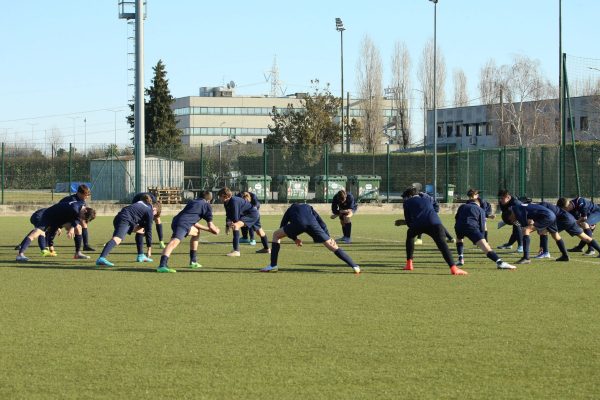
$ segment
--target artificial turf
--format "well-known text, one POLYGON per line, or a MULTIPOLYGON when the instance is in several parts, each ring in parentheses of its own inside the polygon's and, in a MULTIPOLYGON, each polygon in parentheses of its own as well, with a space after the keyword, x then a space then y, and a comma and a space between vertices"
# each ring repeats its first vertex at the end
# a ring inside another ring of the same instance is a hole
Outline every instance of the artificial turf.
MULTIPOLYGON (((269 263, 269 255, 253 253, 257 248, 242 244, 242 258, 227 258, 231 236, 203 236, 198 261, 205 266, 198 270, 188 270, 188 239, 177 248, 169 264, 178 274, 155 274, 160 250, 156 249, 153 264, 135 264, 135 247, 131 236, 109 256, 115 268, 95 268, 93 261, 112 233, 111 218, 101 217, 90 224, 91 242, 97 249, 90 260, 72 260, 72 241, 62 237, 57 240, 59 257, 42 259, 34 243, 28 252, 30 263, 16 264, 14 247, 31 228, 26 217, 3 217, 0 237, 0 287, 2 295, 0 318, 0 398, 163 398, 226 399, 372 399, 595 398, 600 392, 600 319, 598 315, 600 271, 600 260, 576 254, 569 263, 536 260, 513 271, 501 271, 469 242, 466 246, 466 276, 452 276, 428 236, 416 250, 414 272, 401 271, 405 259, 404 242, 406 227, 393 227, 394 215, 358 215, 353 218, 353 245, 342 245, 364 270, 359 277, 321 245, 314 245, 305 237, 305 246, 297 248, 288 239, 281 249, 278 274, 262 274, 257 271, 269 263)), ((499 230, 490 222, 490 240, 495 246, 504 242, 510 233, 508 227, 499 230)), ((269 232, 278 226, 279 216, 265 216, 262 223, 269 232)), ((498 251, 505 261, 514 262, 520 257, 507 249, 498 251)), ((332 236, 341 236, 340 224, 328 220, 332 236)), ((550 250, 556 256, 558 251, 551 239, 550 250)), ((170 217, 163 222, 168 237, 170 217)), ((451 215, 443 218, 451 229, 451 215)), ((565 238, 569 248, 577 241, 565 238)), ((537 249, 537 240, 534 236, 531 249, 537 249)), ((222 226, 224 217, 215 217, 222 226)))

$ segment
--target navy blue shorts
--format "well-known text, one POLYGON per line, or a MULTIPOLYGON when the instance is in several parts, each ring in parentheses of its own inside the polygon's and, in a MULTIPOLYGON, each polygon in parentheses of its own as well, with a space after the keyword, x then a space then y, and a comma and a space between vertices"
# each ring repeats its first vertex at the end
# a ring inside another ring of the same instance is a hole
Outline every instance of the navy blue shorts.
POLYGON ((588 215, 587 220, 586 222, 590 225, 594 225, 600 222, 600 210, 596 211, 595 211, 588 215))
POLYGON ((250 229, 257 230, 261 228, 260 217, 261 216, 257 213, 253 214, 247 215, 242 216, 240 220, 250 229))
POLYGON ((475 244, 480 241, 480 240, 485 238, 483 233, 478 229, 455 229, 456 235, 457 235, 457 239, 461 240, 465 237, 472 241, 473 244, 475 244))
POLYGON ((556 233, 558 232, 558 228, 556 223, 556 219, 555 217, 553 218, 542 218, 537 221, 534 222, 534 227, 539 231, 544 230, 544 229, 552 233, 556 233))
POLYGON ((563 231, 567 232, 571 236, 576 236, 584 232, 583 230, 578 224, 574 217, 570 214, 566 214, 561 216, 557 217, 557 226, 559 232, 563 231))
POLYGON ((113 237, 118 237, 122 240, 124 239, 126 235, 131 234, 134 228, 134 227, 129 221, 118 219, 116 216, 113 221, 113 225, 115 229, 113 233, 113 237))
POLYGON ((176 238, 180 240, 182 240, 186 237, 187 237, 191 228, 186 226, 176 224, 172 224, 171 228, 173 232, 171 238, 176 238))
POLYGON ((305 225, 288 224, 283 227, 283 229, 286 234, 290 239, 295 240, 300 234, 305 233, 309 235, 313 239, 314 243, 323 243, 329 240, 330 236, 317 224, 305 225))
POLYGON ((46 225, 42 222, 42 216, 45 209, 40 209, 42 210, 38 210, 31 215, 30 220, 30 221, 34 227, 38 229, 44 230, 46 229, 46 225))

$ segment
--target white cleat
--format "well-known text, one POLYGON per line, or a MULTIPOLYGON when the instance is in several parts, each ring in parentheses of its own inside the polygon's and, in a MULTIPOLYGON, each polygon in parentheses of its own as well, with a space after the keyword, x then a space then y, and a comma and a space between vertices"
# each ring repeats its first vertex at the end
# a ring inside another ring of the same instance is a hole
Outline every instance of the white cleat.
POLYGON ((513 265, 509 264, 505 262, 501 262, 500 264, 497 264, 497 268, 500 269, 513 270, 517 269, 517 267, 513 265))
POLYGON ((361 272, 361 270, 359 266, 355 266, 357 267, 352 267, 353 271, 355 275, 359 275, 361 272))
POLYGON ((272 266, 270 265, 260 270, 260 272, 277 272, 278 270, 278 266, 272 266))
POLYGON ((241 255, 242 254, 238 251, 232 250, 234 251, 230 251, 232 252, 226 254, 227 256, 232 257, 240 257, 241 255))

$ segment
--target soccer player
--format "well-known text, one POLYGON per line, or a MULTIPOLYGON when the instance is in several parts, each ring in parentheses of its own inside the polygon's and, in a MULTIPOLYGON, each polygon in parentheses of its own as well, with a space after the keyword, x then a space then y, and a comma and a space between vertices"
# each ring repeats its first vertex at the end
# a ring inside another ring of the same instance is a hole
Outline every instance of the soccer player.
MULTIPOLYGON (((430 201, 436 213, 439 213, 439 204, 435 198, 424 192, 422 192, 417 188, 415 187, 419 196, 430 201)), ((446 243, 455 243, 456 240, 452 236, 448 230, 444 226, 444 234, 446 238, 446 243)), ((414 187, 413 185, 403 192, 402 197, 403 201, 406 201, 409 197, 410 189, 414 187)), ((422 234, 417 234, 414 245, 423 245, 422 238, 422 234)))
MULTIPOLYGON (((106 243, 100 256, 96 261, 96 265, 111 267, 115 265, 106 258, 114 247, 118 246, 127 235, 133 232, 144 232, 147 246, 150 252, 152 241, 152 227, 154 216, 156 209, 153 205, 151 197, 146 194, 142 196, 140 201, 125 207, 116 215, 113 221, 114 230, 113 237, 106 243)), ((136 262, 151 262, 154 261, 143 253, 143 243, 136 240, 137 254, 136 262)))
POLYGON ((323 243, 325 247, 335 254, 341 260, 351 267, 356 275, 360 274, 361 269, 343 249, 339 247, 335 241, 330 236, 326 225, 313 207, 307 204, 296 203, 291 205, 286 211, 281 221, 279 229, 274 232, 272 238, 271 261, 268 266, 260 270, 260 272, 278 272, 278 256, 280 249, 281 239, 287 237, 293 240, 298 247, 303 245, 303 241, 297 237, 304 232, 309 235, 315 243, 323 243))
POLYGON ((331 219, 339 218, 342 228, 343 236, 337 240, 349 244, 352 242, 351 238, 352 224, 351 219, 357 209, 357 204, 352 194, 342 189, 334 195, 331 206, 332 212, 331 219))
POLYGON ((168 267, 168 261, 172 252, 186 236, 190 236, 190 262, 189 267, 194 269, 203 267, 197 261, 197 257, 198 241, 201 229, 216 235, 219 233, 219 229, 212 221, 212 210, 210 202, 213 194, 209 191, 205 191, 200 194, 200 197, 188 203, 173 219, 171 226, 173 233, 171 239, 162 253, 157 271, 160 273, 173 273, 177 271, 168 267), (198 224, 202 218, 207 222, 208 226, 198 224))
POLYGON ((240 257, 240 249, 239 245, 240 233, 240 229, 243 225, 254 230, 260 236, 263 249, 257 250, 256 253, 271 253, 268 244, 268 240, 264 231, 261 227, 260 220, 260 215, 257 209, 249 202, 239 197, 234 197, 230 189, 226 187, 219 190, 217 194, 220 200, 224 205, 226 215, 227 231, 231 228, 233 231, 233 250, 226 256, 236 257, 240 257))
MULTIPOLYGON (((522 231, 516 222, 512 227, 512 232, 508 242, 497 247, 499 249, 511 249, 513 244, 516 242, 517 244, 517 252, 522 254, 523 250, 523 246, 522 242, 523 238, 522 231)), ((508 210, 512 206, 517 204, 521 204, 521 201, 516 198, 506 189, 500 189, 497 195, 499 205, 502 211, 508 210)), ((498 224, 498 228, 502 227, 506 224, 501 220, 498 224)))
MULTIPOLYGON (((62 203, 79 202, 83 202, 86 206, 85 202, 91 195, 91 191, 87 185, 83 184, 78 186, 76 193, 63 198, 58 202, 62 203)), ((87 222, 81 220, 81 234, 83 242, 83 251, 94 251, 96 250, 89 245, 89 236, 87 222)))
POLYGON ((542 235, 546 230, 553 238, 556 242, 562 255, 555 261, 569 261, 569 259, 564 242, 558 233, 558 228, 556 222, 556 215, 552 211, 545 207, 537 204, 518 204, 510 207, 502 213, 502 218, 505 223, 511 225, 518 221, 523 233, 523 257, 515 264, 530 264, 529 252, 530 244, 530 233, 536 231, 542 235))
POLYGON ((477 203, 484 212, 485 217, 484 224, 485 228, 484 233, 484 237, 487 242, 488 240, 487 219, 495 219, 495 214, 493 213, 491 204, 484 199, 480 195, 479 190, 475 189, 468 189, 467 196, 469 200, 473 200, 477 202, 477 203))
POLYGON ((79 227, 82 221, 91 222, 95 217, 95 210, 91 208, 86 207, 83 202, 72 202, 70 203, 58 203, 46 209, 36 211, 30 219, 34 226, 34 229, 28 233, 21 243, 16 261, 25 262, 29 260, 25 255, 25 252, 33 240, 41 237, 38 242, 44 256, 49 256, 51 252, 46 246, 45 234, 46 232, 53 237, 57 230, 64 226, 68 226, 68 231, 67 235, 68 239, 77 238, 76 245, 75 259, 85 259, 90 258, 81 252, 81 244, 82 246, 81 233, 77 234, 77 227, 79 227))
POLYGON ((464 266, 464 246, 463 239, 466 237, 481 249, 489 259, 495 262, 498 269, 507 269, 512 270, 517 268, 505 262, 492 250, 485 236, 486 231, 485 228, 486 214, 485 210, 480 203, 481 199, 477 197, 478 190, 470 189, 468 193, 469 200, 464 204, 459 207, 455 216, 455 229, 457 240, 458 266, 464 266))
MULTIPOLYGON (((593 234, 593 228, 600 220, 600 206, 596 205, 591 201, 582 197, 576 197, 570 201, 563 207, 576 218, 586 234, 591 238, 593 234)), ((582 240, 578 245, 571 249, 568 250, 571 252, 581 252, 585 246, 585 242, 582 240)), ((590 247, 584 254, 590 256, 595 254, 594 250, 590 247)))
MULTIPOLYGON (((166 246, 163 240, 163 228, 161 220, 161 212, 162 208, 161 204, 153 194, 148 192, 139 193, 134 196, 132 200, 132 204, 136 203, 141 200, 143 195, 149 195, 152 200, 153 206, 157 209, 156 213, 154 217, 154 223, 156 227, 156 231, 158 236, 159 245, 161 249, 164 249, 166 246)), ((136 243, 143 238, 138 239, 136 233, 136 243)), ((138 234, 141 236, 143 234, 138 234)))
MULTIPOLYGON (((559 230, 564 230, 572 236, 578 236, 584 244, 581 248, 586 244, 591 248, 583 255, 592 255, 597 252, 600 253, 600 248, 598 248, 598 243, 594 240, 592 236, 588 234, 589 230, 584 230, 569 210, 571 202, 565 198, 559 198, 556 206, 562 210, 561 218, 557 217, 557 219, 559 230)), ((571 251, 572 249, 567 250, 571 251)))
MULTIPOLYGON (((250 229, 244 225, 241 229, 241 233, 242 237, 240 239, 240 243, 246 243, 252 246, 256 245, 254 230, 250 229)), ((255 193, 251 192, 237 192, 236 196, 244 199, 249 202, 258 210, 260 209, 260 202, 258 198, 255 193)))
POLYGON ((414 239, 418 234, 426 234, 431 236, 449 267, 452 275, 467 275, 468 273, 456 266, 445 239, 445 229, 430 200, 420 196, 416 188, 412 187, 405 191, 406 199, 403 204, 405 220, 395 220, 396 227, 404 224, 408 225, 408 230, 406 240, 407 261, 404 270, 413 271, 414 239))

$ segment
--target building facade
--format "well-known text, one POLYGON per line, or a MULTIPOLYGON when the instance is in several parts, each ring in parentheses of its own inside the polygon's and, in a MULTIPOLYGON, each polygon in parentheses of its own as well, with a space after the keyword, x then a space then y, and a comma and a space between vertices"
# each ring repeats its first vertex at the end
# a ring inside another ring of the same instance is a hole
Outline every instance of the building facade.
MULTIPOLYGON (((558 98, 540 101, 517 103, 484 105, 437 109, 437 125, 435 132, 439 146, 449 145, 453 148, 463 150, 470 148, 494 148, 507 145, 560 144, 560 125, 558 107, 558 98)), ((600 140, 600 96, 583 96, 570 99, 570 111, 571 119, 567 121, 566 132, 570 136, 573 128, 576 141, 600 140)), ((432 147, 434 135, 433 110, 427 110, 427 145, 432 147)), ((569 106, 565 113, 569 116, 569 106)))
MULTIPOLYGON (((235 96, 233 88, 219 87, 202 87, 199 96, 188 96, 175 99, 172 107, 178 121, 176 126, 183 131, 182 142, 185 146, 196 147, 201 144, 210 145, 234 141, 242 143, 262 143, 270 133, 268 126, 272 123, 271 114, 274 107, 281 110, 287 109, 289 104, 298 109, 302 109, 302 99, 307 94, 299 93, 284 97, 248 96, 235 96)), ((386 142, 396 132, 392 122, 393 120, 392 100, 383 99, 383 121, 382 132, 386 142)), ((350 99, 350 118, 357 118, 361 116, 360 101, 350 99)), ((346 107, 343 114, 346 115, 346 107)))

